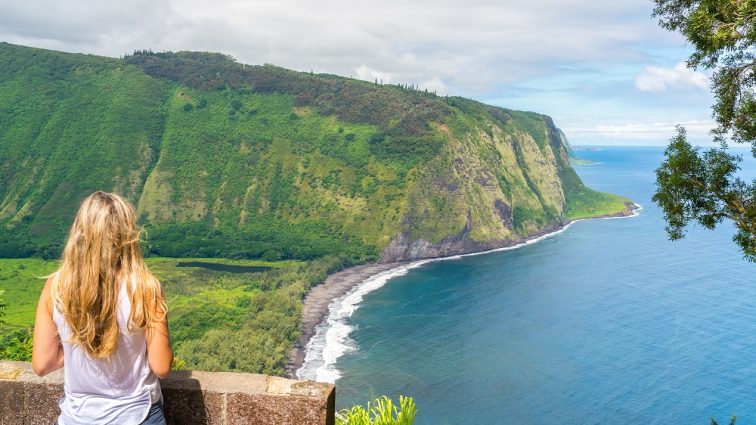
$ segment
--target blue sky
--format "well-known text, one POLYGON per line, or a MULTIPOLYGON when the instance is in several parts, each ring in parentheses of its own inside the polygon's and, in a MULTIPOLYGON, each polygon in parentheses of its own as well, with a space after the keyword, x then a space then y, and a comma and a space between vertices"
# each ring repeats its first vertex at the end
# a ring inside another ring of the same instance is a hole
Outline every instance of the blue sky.
POLYGON ((692 141, 705 143, 712 127, 708 75, 687 69, 683 64, 691 50, 681 37, 658 28, 650 0, 563 0, 559 1, 529 0, 384 0, 380 1, 336 0, 318 2, 299 0, 182 0, 98 0, 4 0, 0 5, 0 40, 25 45, 119 57, 136 49, 221 51, 249 64, 271 63, 298 70, 333 73, 365 79, 416 84, 444 94, 461 95, 508 108, 530 110, 550 115, 575 144, 662 145, 674 134, 674 124, 685 123, 692 141))

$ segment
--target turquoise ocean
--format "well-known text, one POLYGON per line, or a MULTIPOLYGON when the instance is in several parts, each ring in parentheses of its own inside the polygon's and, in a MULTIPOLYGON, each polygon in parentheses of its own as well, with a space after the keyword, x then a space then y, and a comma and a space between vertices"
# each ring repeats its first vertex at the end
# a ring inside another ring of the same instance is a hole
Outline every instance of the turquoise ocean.
MULTIPOLYGON (((713 231, 692 227, 683 241, 667 241, 662 213, 652 202, 656 169, 664 158, 662 147, 605 147, 577 152, 597 164, 575 168, 588 187, 629 197, 643 207, 635 218, 580 220, 557 234, 515 249, 417 264, 373 278, 331 306, 331 315, 312 342, 302 376, 336 381, 338 408, 363 403, 378 395, 413 395, 419 408, 418 425, 476 424, 708 424, 711 416, 724 423, 731 414, 738 415, 738 424, 756 423, 756 264, 746 262, 731 239, 734 231, 727 222, 713 231)), ((743 176, 756 178, 756 162, 744 149, 743 176)))

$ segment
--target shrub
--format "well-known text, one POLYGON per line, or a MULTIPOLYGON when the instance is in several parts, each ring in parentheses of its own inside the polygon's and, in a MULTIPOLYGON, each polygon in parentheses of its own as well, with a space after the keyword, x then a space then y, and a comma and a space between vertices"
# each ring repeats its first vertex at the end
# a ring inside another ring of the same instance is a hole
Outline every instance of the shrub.
POLYGON ((174 370, 185 370, 186 368, 186 362, 182 359, 180 357, 174 356, 172 363, 171 369, 174 370))
POLYGON ((399 406, 396 406, 390 398, 384 396, 375 400, 372 406, 369 402, 366 408, 358 405, 351 408, 342 410, 337 414, 336 425, 412 425, 416 415, 416 406, 413 398, 401 396, 399 398, 399 406))
POLYGON ((16 331, 0 340, 0 359, 19 361, 31 361, 33 342, 32 328, 21 330, 16 331))
POLYGON ((188 112, 192 110, 194 106, 190 103, 185 103, 183 107, 184 111, 188 112))

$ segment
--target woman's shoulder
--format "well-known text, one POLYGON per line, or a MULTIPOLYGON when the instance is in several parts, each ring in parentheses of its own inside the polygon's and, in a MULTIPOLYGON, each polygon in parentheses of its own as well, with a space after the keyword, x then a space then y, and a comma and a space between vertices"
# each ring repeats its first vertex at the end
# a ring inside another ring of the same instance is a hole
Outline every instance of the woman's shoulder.
POLYGON ((53 286, 57 277, 58 270, 48 275, 40 296, 40 303, 44 303, 47 308, 48 312, 52 315, 54 305, 52 293, 53 291, 53 286))

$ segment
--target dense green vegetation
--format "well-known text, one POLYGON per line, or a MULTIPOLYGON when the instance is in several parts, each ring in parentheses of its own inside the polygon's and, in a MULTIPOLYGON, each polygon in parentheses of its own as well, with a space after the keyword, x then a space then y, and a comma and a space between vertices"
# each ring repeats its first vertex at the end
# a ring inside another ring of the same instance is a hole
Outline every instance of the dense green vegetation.
POLYGON ((299 323, 301 315, 301 300, 311 286, 324 280, 326 275, 349 264, 347 258, 326 257, 310 262, 277 262, 247 261, 239 264, 272 266, 270 270, 254 273, 226 273, 191 267, 176 267, 177 259, 150 259, 149 266, 164 285, 171 313, 170 328, 176 355, 185 361, 185 368, 207 370, 232 370, 279 375, 283 374, 290 349, 299 335, 299 323))
POLYGON ((0 335, 0 359, 19 361, 31 361, 33 340, 32 329, 30 328, 12 332, 8 334, 0 335))
POLYGON ((5 226, 0 243, 0 255, 17 257, 34 253, 51 258, 57 256, 68 225, 83 193, 102 186, 105 181, 111 188, 118 180, 127 194, 139 180, 145 178, 160 140, 164 120, 163 105, 166 94, 164 86, 135 69, 120 66, 117 60, 16 48, 3 43, 0 47, 0 179, 0 221, 5 226))
POLYGON ((409 243, 422 238, 436 244, 452 238, 467 240, 465 246, 489 245, 524 238, 570 218, 625 208, 596 194, 589 195, 570 165, 562 135, 547 116, 508 110, 457 97, 441 97, 406 86, 382 85, 329 75, 295 72, 273 66, 247 66, 221 54, 189 52, 169 53, 138 52, 121 59, 64 53, 0 43, 0 248, 0 257, 57 258, 79 201, 94 190, 116 191, 132 201, 147 232, 147 255, 178 257, 215 257, 274 260, 285 259, 310 260, 330 255, 346 255, 356 262, 374 261, 399 234, 409 243))
MULTIPOLYGON (((227 260, 215 259, 205 260, 227 264, 270 267, 266 271, 251 273, 231 273, 215 271, 199 267, 178 267, 179 259, 163 258, 148 258, 148 265, 163 284, 170 312, 170 330, 176 356, 181 359, 185 368, 208 370, 231 370, 282 375, 292 344, 299 336, 299 323, 301 315, 301 300, 312 285, 321 281, 330 273, 350 264, 348 257, 324 257, 310 262, 295 261, 227 260)), ((6 325, 0 328, 0 358, 29 361, 31 353, 31 334, 37 301, 45 280, 43 277, 56 269, 58 262, 29 258, 25 259, 0 259, 0 286, 4 288, 8 305, 6 325)))

